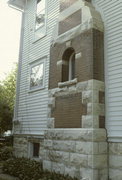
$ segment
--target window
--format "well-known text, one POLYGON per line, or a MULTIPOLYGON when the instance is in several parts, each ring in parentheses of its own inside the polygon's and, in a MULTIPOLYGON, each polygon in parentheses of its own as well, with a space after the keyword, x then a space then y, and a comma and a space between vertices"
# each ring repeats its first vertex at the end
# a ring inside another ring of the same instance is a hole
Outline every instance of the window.
POLYGON ((71 80, 75 78, 75 53, 72 53, 69 59, 69 80, 71 80))
POLYGON ((37 158, 38 156, 39 158, 39 152, 40 144, 38 143, 33 143, 33 157, 37 158))
POLYGON ((36 17, 36 23, 35 28, 36 30, 45 25, 45 0, 37 0, 37 4, 36 17))
POLYGON ((75 52, 73 48, 69 48, 64 52, 63 56, 62 60, 63 58, 62 73, 62 82, 69 81, 69 80, 73 80, 75 77, 75 52))
POLYGON ((31 65, 30 80, 30 90, 36 89, 44 87, 44 62, 39 62, 41 63, 35 63, 35 65, 31 65))

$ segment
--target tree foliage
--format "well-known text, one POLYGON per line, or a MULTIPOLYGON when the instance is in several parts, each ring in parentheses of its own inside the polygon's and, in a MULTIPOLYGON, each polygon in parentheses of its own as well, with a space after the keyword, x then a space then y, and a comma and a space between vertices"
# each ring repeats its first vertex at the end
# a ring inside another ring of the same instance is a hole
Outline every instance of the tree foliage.
POLYGON ((17 66, 15 68, 11 70, 10 74, 0 83, 0 134, 1 134, 6 131, 12 129, 12 120, 14 107, 15 95, 16 80, 17 66))

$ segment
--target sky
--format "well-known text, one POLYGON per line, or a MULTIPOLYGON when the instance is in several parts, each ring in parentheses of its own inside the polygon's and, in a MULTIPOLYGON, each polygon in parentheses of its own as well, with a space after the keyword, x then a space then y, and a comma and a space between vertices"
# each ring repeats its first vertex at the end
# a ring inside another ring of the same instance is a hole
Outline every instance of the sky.
POLYGON ((19 50, 20 33, 21 27, 21 12, 20 12, 9 7, 7 3, 7 0, 0 0, 0 80, 3 80, 6 76, 11 70, 14 66, 15 62, 18 62, 19 50))

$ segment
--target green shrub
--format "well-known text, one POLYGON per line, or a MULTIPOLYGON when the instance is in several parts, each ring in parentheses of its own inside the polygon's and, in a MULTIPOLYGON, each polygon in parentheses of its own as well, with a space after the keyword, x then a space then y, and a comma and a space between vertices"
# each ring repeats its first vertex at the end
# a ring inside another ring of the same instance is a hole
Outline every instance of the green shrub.
POLYGON ((9 146, 3 146, 0 150, 0 161, 3 161, 13 157, 13 148, 9 146))
POLYGON ((14 158, 7 160, 3 165, 3 172, 10 175, 17 177, 21 180, 77 180, 77 178, 72 178, 68 176, 61 175, 54 172, 43 171, 40 163, 33 160, 32 160, 25 158, 14 158))
POLYGON ((13 158, 11 159, 10 159, 5 162, 4 161, 3 168, 3 172, 13 176, 17 177, 21 180, 38 180, 41 174, 42 169, 41 168, 40 163, 24 158, 13 158))

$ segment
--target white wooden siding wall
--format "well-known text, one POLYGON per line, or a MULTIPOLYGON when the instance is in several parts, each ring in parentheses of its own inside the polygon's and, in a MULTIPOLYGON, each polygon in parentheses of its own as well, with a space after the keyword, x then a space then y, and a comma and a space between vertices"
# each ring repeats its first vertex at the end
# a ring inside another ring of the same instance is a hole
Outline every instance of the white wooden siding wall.
POLYGON ((47 35, 39 40, 39 41, 33 43, 34 39, 34 35, 35 19, 34 20, 35 12, 35 0, 30 0, 26 6, 25 9, 25 16, 24 37, 24 46, 23 51, 22 66, 21 70, 20 89, 18 106, 17 111, 18 109, 18 119, 21 123, 20 130, 18 133, 27 134, 35 134, 40 135, 47 126, 47 112, 48 90, 48 85, 49 67, 49 63, 50 45, 51 37, 57 17, 58 17, 59 9, 59 1, 55 0, 47 0, 48 15, 47 28, 47 35), (30 67, 29 63, 33 62, 40 58, 45 57, 43 56, 47 56, 45 64, 45 88, 41 90, 29 93, 29 83, 30 67))
POLYGON ((99 11, 101 11, 102 16, 105 26, 105 69, 106 89, 106 124, 109 140, 110 141, 122 141, 122 1, 120 0, 92 0, 94 5, 99 11))

